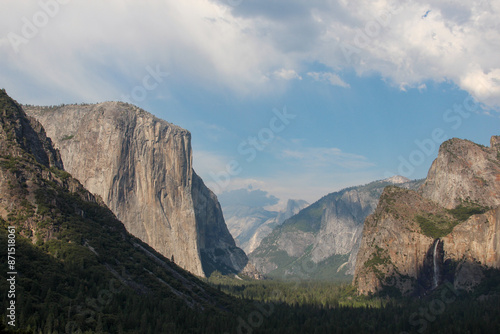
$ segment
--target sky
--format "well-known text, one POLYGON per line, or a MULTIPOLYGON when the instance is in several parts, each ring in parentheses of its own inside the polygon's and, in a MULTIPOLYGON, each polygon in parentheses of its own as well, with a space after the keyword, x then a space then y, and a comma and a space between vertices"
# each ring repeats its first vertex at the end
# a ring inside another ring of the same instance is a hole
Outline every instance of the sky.
POLYGON ((465 138, 487 146, 491 135, 500 135, 500 2, 492 0, 476 1, 413 1, 245 0, 106 0, 45 0, 31 1, 1 0, 0 5, 0 85, 11 97, 24 104, 53 105, 64 103, 93 103, 118 100, 132 103, 163 119, 189 130, 192 134, 193 162, 196 171, 215 193, 254 194, 270 205, 281 206, 290 198, 306 200, 311 203, 331 192, 398 174, 413 179, 425 177, 441 143, 452 137, 465 138))

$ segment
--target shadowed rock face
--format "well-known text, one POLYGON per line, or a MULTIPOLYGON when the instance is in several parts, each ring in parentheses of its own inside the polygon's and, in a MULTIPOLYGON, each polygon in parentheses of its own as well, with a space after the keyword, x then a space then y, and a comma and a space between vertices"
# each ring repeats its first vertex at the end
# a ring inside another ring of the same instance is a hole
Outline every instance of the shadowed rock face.
POLYGON ((194 274, 201 276, 210 273, 213 268, 226 272, 236 272, 242 269, 247 261, 245 254, 237 247, 227 229, 216 197, 203 183, 192 169, 191 135, 188 131, 162 120, 132 105, 118 102, 107 102, 94 105, 70 105, 52 108, 36 107, 25 107, 26 112, 40 121, 60 151, 65 169, 82 182, 85 187, 100 197, 124 224, 129 232, 146 242, 166 257, 171 258, 179 265, 194 274))
POLYGON ((424 212, 430 212, 437 215, 446 215, 445 210, 429 200, 424 199, 415 191, 393 187, 389 187, 384 190, 375 212, 367 218, 364 225, 363 234, 355 266, 354 283, 362 294, 379 291, 385 285, 395 285, 404 294, 412 293, 415 288, 419 274, 423 269, 424 260, 434 241, 431 237, 422 234, 419 226, 413 217, 424 212))
POLYGON ((404 294, 423 293, 435 287, 435 275, 438 270, 438 284, 445 280, 453 282, 455 287, 470 290, 482 280, 484 267, 500 269, 500 157, 499 136, 493 136, 489 148, 475 144, 466 140, 452 139, 442 144, 437 158, 430 168, 427 179, 418 192, 392 188, 386 188, 374 213, 366 219, 353 282, 361 293, 377 292, 388 286, 395 287, 404 294))
POLYGON ((63 170, 63 163, 59 151, 53 148, 51 139, 46 136, 45 131, 40 123, 36 120, 27 116, 21 107, 10 98, 4 90, 0 90, 0 97, 2 105, 1 123, 2 127, 0 130, 0 151, 4 155, 9 155, 15 157, 20 157, 27 153, 32 154, 37 162, 47 167, 55 167, 63 170))

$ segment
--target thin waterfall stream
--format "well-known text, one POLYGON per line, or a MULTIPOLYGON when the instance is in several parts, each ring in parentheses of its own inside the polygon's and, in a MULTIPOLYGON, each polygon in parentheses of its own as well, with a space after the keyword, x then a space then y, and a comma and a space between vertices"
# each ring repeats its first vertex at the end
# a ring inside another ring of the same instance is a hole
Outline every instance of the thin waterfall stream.
POLYGON ((439 282, 439 269, 438 260, 437 255, 438 257, 437 250, 438 252, 439 239, 436 239, 434 246, 433 253, 433 288, 435 288, 438 286, 439 282))

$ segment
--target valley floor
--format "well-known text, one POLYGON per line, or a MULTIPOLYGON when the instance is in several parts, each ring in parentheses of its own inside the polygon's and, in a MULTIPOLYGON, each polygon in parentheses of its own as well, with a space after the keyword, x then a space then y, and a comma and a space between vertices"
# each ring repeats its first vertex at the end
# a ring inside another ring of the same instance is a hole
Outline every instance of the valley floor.
POLYGON ((215 274, 208 279, 209 283, 220 290, 254 306, 252 312, 238 316, 238 325, 230 333, 421 333, 500 333, 500 277, 498 271, 493 270, 488 273, 488 279, 472 293, 455 290, 451 283, 446 282, 427 296, 404 297, 398 296, 395 291, 375 296, 358 295, 354 287, 348 283, 339 283, 311 281, 275 281, 271 280, 261 281, 243 280, 215 274))

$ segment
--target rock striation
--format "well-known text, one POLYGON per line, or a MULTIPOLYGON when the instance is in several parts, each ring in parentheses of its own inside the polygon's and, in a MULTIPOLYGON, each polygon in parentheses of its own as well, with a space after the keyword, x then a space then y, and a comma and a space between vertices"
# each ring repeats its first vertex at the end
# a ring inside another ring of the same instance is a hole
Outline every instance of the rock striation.
POLYGON ((195 275, 204 276, 217 269, 224 273, 237 272, 245 267, 247 259, 243 251, 237 247, 225 224, 217 198, 194 172, 192 166, 191 136, 188 131, 158 118, 133 105, 119 102, 106 102, 93 105, 67 105, 56 107, 42 107, 24 106, 26 113, 35 118, 42 124, 61 154, 65 169, 80 181, 89 190, 100 197, 124 224, 128 231, 151 246, 160 253, 195 275))
POLYGON ((491 147, 485 147, 468 141, 454 138, 441 144, 438 156, 430 168, 427 179, 418 191, 405 190, 394 187, 386 188, 374 213, 366 219, 360 248, 358 254, 353 281, 361 294, 374 293, 388 287, 395 288, 403 294, 424 294, 446 281, 452 282, 456 288, 469 290, 482 281, 485 268, 500 268, 500 239, 499 235, 500 213, 500 155, 499 136, 494 136, 491 140, 491 147))

